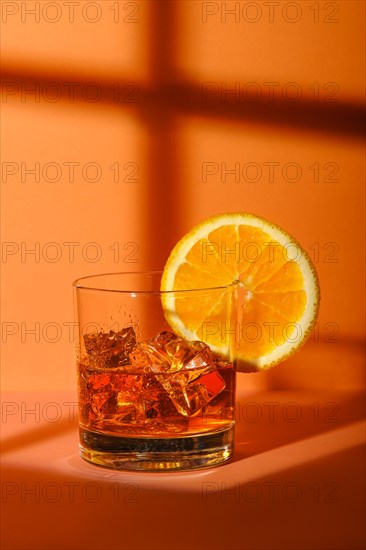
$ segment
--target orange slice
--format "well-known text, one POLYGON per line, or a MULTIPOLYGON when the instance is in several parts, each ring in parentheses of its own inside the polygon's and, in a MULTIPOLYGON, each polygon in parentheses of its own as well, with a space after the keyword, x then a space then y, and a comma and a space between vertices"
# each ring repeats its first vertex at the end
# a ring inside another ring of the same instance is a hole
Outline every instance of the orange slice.
MULTIPOLYGON (((220 291, 224 297, 227 288, 221 288, 237 281, 239 314, 236 324, 238 348, 238 371, 259 371, 273 366, 291 355, 306 341, 315 322, 318 313, 320 296, 317 274, 309 256, 294 239, 282 229, 263 218, 247 213, 229 213, 211 217, 195 227, 179 241, 172 251, 165 266, 161 282, 161 291, 217 288, 214 300, 210 291, 199 293, 162 293, 162 303, 166 319, 174 331, 188 339, 202 339, 202 327, 204 323, 223 323, 227 315, 226 307, 220 299, 220 291)), ((215 352, 226 354, 219 331, 209 344, 215 352)))

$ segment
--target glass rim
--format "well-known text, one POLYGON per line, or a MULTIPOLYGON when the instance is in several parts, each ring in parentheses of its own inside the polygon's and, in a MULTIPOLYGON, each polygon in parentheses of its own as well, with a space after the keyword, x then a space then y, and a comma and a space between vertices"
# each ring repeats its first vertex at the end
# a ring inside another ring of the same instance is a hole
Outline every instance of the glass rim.
POLYGON ((164 274, 162 270, 149 270, 145 271, 121 272, 112 272, 90 275, 78 278, 73 281, 72 286, 77 290, 85 290, 102 292, 106 292, 130 294, 146 294, 150 295, 155 294, 157 295, 166 294, 191 293, 198 292, 229 289, 229 288, 233 288, 240 282, 236 280, 228 284, 213 286, 185 289, 171 290, 152 290, 122 289, 103 288, 103 286, 93 285, 92 286, 84 285, 83 282, 92 279, 97 278, 130 275, 151 276, 160 274, 160 275, 164 274))

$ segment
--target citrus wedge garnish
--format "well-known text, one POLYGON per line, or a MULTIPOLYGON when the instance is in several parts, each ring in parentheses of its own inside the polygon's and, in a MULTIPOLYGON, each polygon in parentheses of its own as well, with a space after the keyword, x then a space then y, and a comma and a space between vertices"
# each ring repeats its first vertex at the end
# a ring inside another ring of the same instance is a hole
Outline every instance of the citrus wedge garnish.
MULTIPOLYGON (((179 241, 172 251, 165 266, 161 282, 161 291, 177 291, 216 288, 213 300, 209 290, 199 293, 162 293, 162 303, 165 316, 172 329, 181 336, 188 339, 202 339, 202 326, 209 323, 218 325, 227 318, 227 310, 224 301, 225 286, 237 282, 237 300, 239 312, 237 323, 238 371, 260 371, 271 367, 289 357, 306 341, 316 320, 320 297, 318 279, 315 269, 308 255, 288 233, 274 224, 260 217, 246 213, 229 213, 211 217, 195 227, 179 241)), ((226 346, 222 341, 221 333, 217 330, 217 335, 212 335, 210 345, 214 352, 225 354, 226 346)))

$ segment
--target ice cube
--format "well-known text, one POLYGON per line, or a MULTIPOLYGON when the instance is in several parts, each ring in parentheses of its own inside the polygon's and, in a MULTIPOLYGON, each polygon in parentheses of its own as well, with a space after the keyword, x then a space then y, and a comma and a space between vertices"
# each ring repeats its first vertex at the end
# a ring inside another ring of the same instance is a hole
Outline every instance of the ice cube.
MULTIPOLYGON (((202 342, 195 341, 193 342, 189 342, 180 338, 177 338, 166 343, 165 348, 166 363, 162 365, 162 368, 158 369, 153 367, 154 372, 162 371, 166 373, 171 373, 180 372, 184 370, 191 371, 188 375, 189 379, 193 379, 195 376, 195 371, 201 369, 208 371, 214 369, 212 354, 210 348, 202 342)), ((197 372, 198 377, 202 372, 197 372)))
POLYGON ((116 418, 117 421, 122 422, 140 421, 145 419, 143 398, 144 376, 137 374, 121 374, 118 378, 117 407, 116 418))
POLYGON ((152 342, 164 350, 165 350, 166 345, 170 342, 175 340, 179 338, 176 334, 170 331, 162 331, 156 336, 151 340, 152 342))
POLYGON ((159 370, 152 368, 156 372, 157 378, 168 394, 179 413, 185 416, 192 416, 209 402, 225 388, 225 381, 217 371, 213 355, 209 347, 204 343, 200 341, 189 342, 179 338, 177 338, 165 344, 165 349, 170 362, 169 369, 159 370))
POLYGON ((150 363, 148 356, 144 350, 138 344, 130 354, 129 358, 131 367, 137 371, 138 372, 143 372, 149 367, 150 363))
POLYGON ((97 419, 105 419, 109 417, 113 416, 116 410, 116 398, 115 394, 107 391, 105 392, 98 392, 91 395, 90 403, 91 409, 97 419))
POLYGON ((142 399, 142 395, 134 391, 123 390, 117 394, 117 403, 116 420, 119 422, 143 421, 145 418, 144 404, 142 399))
POLYGON ((168 395, 154 375, 137 375, 125 376, 124 387, 120 386, 120 390, 117 396, 117 412, 115 416, 115 422, 126 427, 136 426, 150 433, 162 433, 167 432, 178 433, 184 431, 188 426, 188 419, 178 414, 176 409, 168 395))
POLYGON ((131 364, 140 370, 147 373, 156 371, 165 370, 169 367, 169 364, 166 356, 159 347, 150 340, 145 340, 147 341, 140 342, 130 354, 130 360, 131 364))
POLYGON ((208 370, 212 370, 215 366, 213 360, 213 356, 211 351, 208 345, 202 342, 198 341, 190 342, 191 353, 184 363, 184 368, 189 370, 193 370, 204 369, 206 373, 208 370))
POLYGON ((221 376, 216 370, 200 375, 184 386, 181 380, 177 381, 175 377, 165 378, 165 380, 160 380, 162 384, 168 393, 171 400, 179 413, 187 417, 195 414, 224 390, 225 386, 225 382, 221 376))
POLYGON ((149 366, 149 370, 155 373, 164 372, 173 372, 180 369, 182 365, 178 365, 172 361, 171 354, 168 353, 168 347, 179 342, 183 342, 183 340, 174 333, 169 331, 163 331, 153 338, 139 343, 139 348, 140 358, 144 357, 145 361, 149 366))
POLYGON ((111 331, 108 333, 103 332, 84 335, 84 344, 87 353, 93 361, 95 366, 111 368, 125 365, 129 363, 129 355, 136 345, 136 336, 133 327, 126 327, 117 332, 111 331))

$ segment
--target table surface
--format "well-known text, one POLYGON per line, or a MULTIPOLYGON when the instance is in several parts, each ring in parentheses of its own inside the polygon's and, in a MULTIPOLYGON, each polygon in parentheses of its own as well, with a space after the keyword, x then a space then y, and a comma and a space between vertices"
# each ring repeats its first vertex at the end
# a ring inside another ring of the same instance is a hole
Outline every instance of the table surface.
POLYGON ((364 549, 364 395, 357 391, 279 390, 248 391, 243 375, 238 378, 237 405, 236 450, 232 461, 220 466, 192 472, 160 473, 117 472, 89 464, 79 457, 76 403, 76 395, 70 392, 37 393, 29 392, 3 394, 2 410, 2 550, 121 550, 170 549, 283 550, 364 549))

